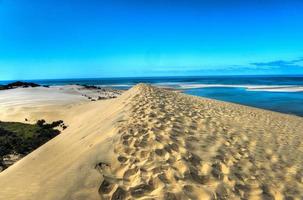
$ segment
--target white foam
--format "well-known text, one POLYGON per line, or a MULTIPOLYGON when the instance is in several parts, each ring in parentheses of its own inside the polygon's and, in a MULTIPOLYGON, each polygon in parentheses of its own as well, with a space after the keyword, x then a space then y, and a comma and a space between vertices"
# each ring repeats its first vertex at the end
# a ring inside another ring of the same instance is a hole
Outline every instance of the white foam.
POLYGON ((276 87, 250 87, 246 89, 249 91, 260 91, 277 92, 303 92, 303 86, 286 86, 288 87, 282 86, 278 86, 276 87))
MULTIPOLYGON (((230 84, 206 84, 194 83, 174 82, 161 82, 157 83, 155 83, 151 84, 154 85, 158 87, 162 87, 185 90, 188 89, 209 88, 243 88, 247 90, 248 91, 262 91, 267 92, 265 91, 272 92, 303 92, 303 86, 295 85, 250 85, 230 84)), ((100 84, 102 85, 97 85, 95 86, 104 87, 111 87, 113 88, 118 87, 131 87, 135 85, 136 84, 100 84)), ((56 88, 60 88, 63 86, 52 86, 52 87, 56 88)))
POLYGON ((303 86, 293 85, 242 85, 222 84, 186 84, 182 83, 184 84, 179 84, 179 89, 187 89, 206 88, 230 88, 244 88, 248 91, 259 91, 278 92, 303 92, 303 86))

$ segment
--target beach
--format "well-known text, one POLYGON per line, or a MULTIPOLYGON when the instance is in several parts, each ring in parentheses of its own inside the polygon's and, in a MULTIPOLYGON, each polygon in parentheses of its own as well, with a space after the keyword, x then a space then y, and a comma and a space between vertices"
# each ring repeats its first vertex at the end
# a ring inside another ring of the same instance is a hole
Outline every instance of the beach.
POLYGON ((110 89, 98 88, 93 86, 71 85, 67 85, 63 86, 39 87, 19 88, 8 90, 4 90, 0 91, 0 120, 5 121, 13 121, 24 122, 26 119, 34 122, 45 117, 49 121, 57 119, 62 114, 66 113, 73 106, 89 102, 107 99, 115 98, 123 92, 120 90, 114 90, 110 89))
MULTIPOLYGON (((282 76, 266 75, 260 76, 256 75, 248 76, 243 75, 239 76, 222 76, 178 76, 146 77, 135 77, 113 78, 78 79, 60 79, 34 80, 33 82, 40 85, 54 87, 60 87, 64 86, 71 87, 71 85, 86 85, 104 88, 112 88, 118 90, 127 90, 139 83, 150 84, 157 87, 179 91, 186 94, 214 99, 263 109, 282 113, 295 115, 303 117, 303 104, 301 103, 303 100, 303 76, 297 75, 288 75, 282 76)), ((0 81, 0 84, 6 84, 11 82, 0 81)))
POLYGON ((303 118, 236 104, 188 95, 143 84, 139 84, 113 98, 98 100, 98 95, 75 92, 75 86, 63 89, 45 88, 20 88, 0 92, 0 121, 24 121, 25 117, 31 123, 41 118, 47 121, 62 120, 68 126, 66 130, 7 169, 0 173, 0 199, 44 200, 121 199, 241 199, 278 199, 303 199, 303 118))

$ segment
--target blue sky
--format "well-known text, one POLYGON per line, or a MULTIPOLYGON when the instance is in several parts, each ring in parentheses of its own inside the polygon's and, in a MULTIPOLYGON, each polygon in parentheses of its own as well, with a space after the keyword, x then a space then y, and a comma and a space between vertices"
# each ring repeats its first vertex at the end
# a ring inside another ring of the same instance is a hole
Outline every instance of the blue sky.
POLYGON ((297 0, 253 0, 249 1, 237 0, 164 0, 145 1, 139 0, 6 0, 0 0, 0 80, 21 79, 64 78, 112 77, 131 76, 215 75, 246 74, 303 74, 303 1, 297 0))

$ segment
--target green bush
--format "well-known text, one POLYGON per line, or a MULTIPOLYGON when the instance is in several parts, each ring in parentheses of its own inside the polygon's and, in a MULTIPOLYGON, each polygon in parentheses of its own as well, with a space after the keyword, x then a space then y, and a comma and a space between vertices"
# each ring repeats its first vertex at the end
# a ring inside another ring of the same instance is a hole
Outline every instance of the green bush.
POLYGON ((59 134, 60 134, 60 131, 54 128, 64 125, 62 120, 57 121, 50 124, 45 123, 45 120, 38 120, 36 124, 27 124, 15 122, 0 122, 0 166, 6 168, 6 166, 3 166, 3 156, 10 154, 17 154, 26 155, 45 143, 59 134))

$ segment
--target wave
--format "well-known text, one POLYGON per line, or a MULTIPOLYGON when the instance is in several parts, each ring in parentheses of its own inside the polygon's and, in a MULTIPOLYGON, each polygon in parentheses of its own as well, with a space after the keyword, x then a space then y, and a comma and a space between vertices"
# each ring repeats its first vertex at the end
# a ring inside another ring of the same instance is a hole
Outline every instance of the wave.
MULTIPOLYGON (((250 85, 230 84, 206 84, 194 83, 174 82, 161 82, 157 83, 152 83, 152 85, 154 85, 158 87, 170 88, 175 89, 186 90, 190 89, 207 88, 243 88, 248 91, 252 91, 277 92, 303 92, 303 86, 301 85, 250 85)), ((131 84, 108 84, 96 85, 102 87, 125 88, 130 88, 136 84, 129 83, 131 84)))
POLYGON ((248 91, 259 91, 278 92, 303 92, 303 86, 293 85, 241 85, 223 84, 180 84, 178 89, 188 89, 207 88, 244 88, 248 91))
POLYGON ((251 91, 260 91, 277 92, 303 92, 303 86, 268 86, 266 87, 250 87, 246 88, 246 90, 251 91))

